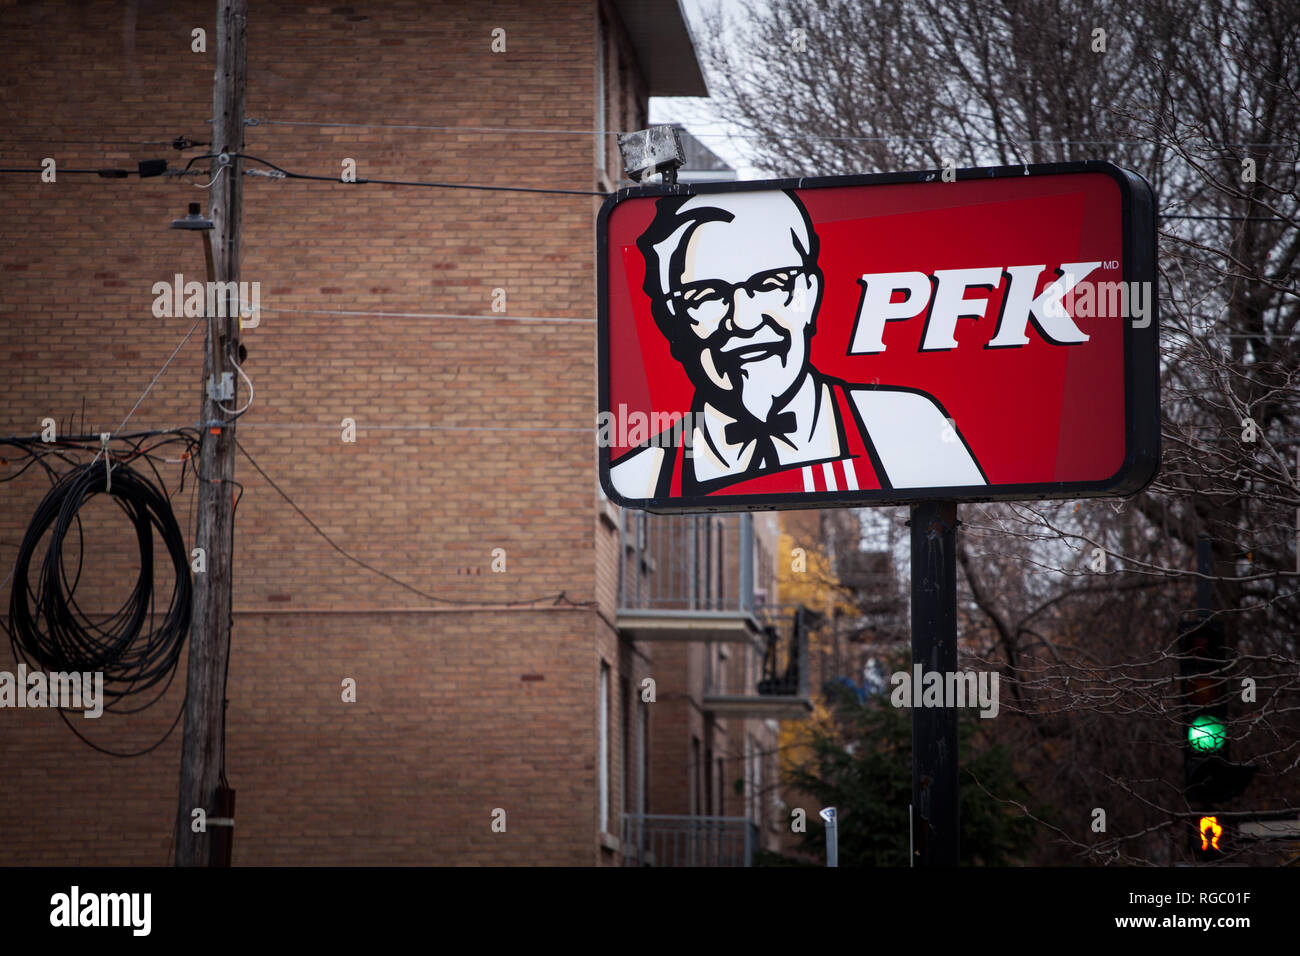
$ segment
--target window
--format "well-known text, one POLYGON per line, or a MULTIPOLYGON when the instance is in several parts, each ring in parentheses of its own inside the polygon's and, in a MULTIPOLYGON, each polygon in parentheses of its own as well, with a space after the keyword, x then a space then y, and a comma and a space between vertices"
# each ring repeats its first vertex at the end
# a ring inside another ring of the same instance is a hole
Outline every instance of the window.
POLYGON ((644 815, 647 811, 647 801, 649 770, 649 759, 647 743, 647 724, 648 704, 637 696, 637 744, 638 772, 636 790, 636 813, 644 815))
POLYGON ((724 758, 717 756, 716 761, 717 784, 716 789, 717 796, 716 813, 719 816, 726 816, 726 780, 724 758))
MULTIPOLYGON (((716 787, 714 777, 714 760, 712 748, 706 749, 704 760, 705 790, 705 815, 715 815, 715 799, 716 787)), ((706 732, 708 739, 712 740, 712 734, 706 732)))
POLYGON ((761 825, 763 813, 762 775, 763 753, 758 741, 751 735, 747 734, 745 739, 746 817, 761 825))
POLYGON ((608 34, 605 18, 602 13, 599 17, 596 63, 596 137, 597 167, 603 173, 607 168, 607 146, 606 125, 607 103, 606 97, 607 71, 606 67, 608 34))
POLYGON ((700 812, 699 789, 700 765, 700 740, 692 735, 691 744, 691 755, 688 770, 689 805, 689 815, 698 816, 700 812))
POLYGON ((634 805, 632 799, 633 753, 631 746, 632 707, 630 682, 626 677, 620 680, 621 690, 621 780, 621 790, 622 794, 621 805, 624 813, 634 812, 634 805))
POLYGON ((628 74, 627 58, 623 55, 623 50, 618 51, 618 86, 616 93, 619 105, 618 132, 626 132, 630 129, 635 129, 629 125, 630 105, 634 95, 629 81, 628 74))
POLYGON ((717 525, 717 549, 719 569, 719 576, 717 598, 719 608, 725 608, 727 597, 727 576, 729 572, 727 557, 725 534, 725 527, 720 521, 717 525))
POLYGON ((744 740, 742 773, 743 779, 744 816, 748 819, 752 819, 752 805, 753 801, 752 784, 752 748, 753 744, 752 737, 746 733, 744 740))
POLYGON ((609 832, 609 767, 608 763, 609 739, 609 715, 608 708, 610 669, 607 663, 601 662, 598 698, 598 788, 600 831, 609 832))

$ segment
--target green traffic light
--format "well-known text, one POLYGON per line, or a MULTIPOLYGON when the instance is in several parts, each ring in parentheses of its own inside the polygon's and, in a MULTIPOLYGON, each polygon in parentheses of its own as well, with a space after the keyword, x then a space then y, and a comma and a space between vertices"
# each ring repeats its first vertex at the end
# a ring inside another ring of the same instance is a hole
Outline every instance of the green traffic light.
POLYGON ((1222 749, 1226 739, 1226 730, 1222 721, 1215 717, 1208 715, 1199 715, 1192 721, 1188 731, 1188 743, 1196 750, 1209 752, 1222 749))

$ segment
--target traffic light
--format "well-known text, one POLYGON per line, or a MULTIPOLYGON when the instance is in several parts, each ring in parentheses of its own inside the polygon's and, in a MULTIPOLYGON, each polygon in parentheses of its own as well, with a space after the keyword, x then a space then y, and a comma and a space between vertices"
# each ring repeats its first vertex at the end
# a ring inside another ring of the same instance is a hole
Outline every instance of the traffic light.
POLYGON ((1195 751, 1201 753, 1209 753, 1216 752, 1222 749, 1226 743, 1226 727, 1219 717, 1209 714, 1200 714, 1192 718, 1188 730, 1188 744, 1195 751))
POLYGON ((1199 860, 1213 860, 1221 857, 1224 848, 1221 844, 1223 829, 1218 820, 1217 816, 1207 815, 1199 817, 1197 834, 1193 842, 1193 855, 1199 860))
POLYGON ((1257 771, 1254 765, 1232 763, 1229 756, 1228 723, 1229 682, 1226 674, 1227 654, 1224 629, 1221 621, 1202 613, 1183 620, 1180 629, 1181 670, 1183 682, 1183 715, 1185 790, 1187 799, 1200 813, 1192 819, 1198 824, 1191 841, 1194 857, 1204 860, 1219 858, 1225 848, 1222 842, 1223 827, 1214 812, 1218 805, 1234 798, 1244 790, 1257 771))
POLYGON ((1219 842, 1222 834, 1222 828, 1219 824, 1216 816, 1205 816, 1200 819, 1199 827, 1202 851, 1211 849, 1220 850, 1219 842))

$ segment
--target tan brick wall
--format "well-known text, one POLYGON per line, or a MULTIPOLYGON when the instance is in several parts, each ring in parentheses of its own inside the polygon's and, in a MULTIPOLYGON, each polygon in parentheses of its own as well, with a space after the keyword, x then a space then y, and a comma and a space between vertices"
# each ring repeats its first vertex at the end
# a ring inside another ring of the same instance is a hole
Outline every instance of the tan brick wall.
MULTIPOLYGON (((329 535, 358 557, 431 594, 491 604, 562 592, 575 603, 599 599, 602 614, 547 604, 534 610, 449 611, 351 564, 314 533, 241 457, 229 722, 228 778, 238 792, 236 863, 597 863, 595 793, 596 685, 601 658, 611 663, 612 810, 622 805, 618 678, 627 662, 610 627, 617 539, 595 516, 590 428, 595 397, 594 198, 244 179, 243 279, 262 282, 262 326, 243 333, 257 402, 238 427, 240 442, 329 535), (319 310, 485 315, 483 320, 326 315, 319 310), (492 316, 492 289, 505 289, 508 316, 565 317, 581 322, 520 322, 492 316), (358 680, 357 703, 339 701, 342 677, 358 680), (358 421, 356 445, 339 441, 344 416, 358 421), (507 833, 490 832, 492 808, 507 809, 507 833), (490 572, 494 547, 506 549, 508 573, 490 572)), ((370 19, 355 22, 331 6, 253 5, 249 20, 248 116, 314 124, 249 126, 245 150, 296 171, 335 176, 352 157, 360 177, 593 188, 593 148, 590 137, 354 128, 319 122, 592 129, 596 6, 588 2, 432 3, 406 0, 356 8, 370 19), (508 53, 490 54, 491 29, 506 28, 508 53)), ((166 226, 207 193, 179 179, 109 181, 62 174, 55 185, 6 175, 0 187, 0 355, 4 384, 0 434, 37 432, 41 418, 85 414, 87 431, 115 428, 194 320, 151 316, 153 282, 204 277, 196 236, 166 226)), ((115 5, 9 7, 3 33, 4 165, 133 166, 136 159, 177 155, 165 146, 73 144, 208 138, 215 36, 210 2, 176 2, 134 17, 115 5), (190 52, 192 28, 208 29, 208 53, 190 52)), ((179 731, 152 755, 127 761, 94 754, 48 712, 0 711, 0 864, 167 862, 179 765, 179 731)), ((196 335, 133 417, 140 429, 192 424, 197 417, 201 353, 196 335)), ((179 705, 184 661, 177 682, 156 708, 128 721, 107 717, 85 732, 108 747, 142 746, 162 735, 179 705)), ((34 471, 0 489, 0 557, 6 570, 45 482, 34 471)), ((105 607, 122 585, 110 575, 91 587, 105 607)), ((177 515, 192 544, 188 486, 177 515)), ((96 567, 112 566, 113 542, 106 538, 96 567)), ((13 670, 8 646, 1 648, 0 669, 13 670)))

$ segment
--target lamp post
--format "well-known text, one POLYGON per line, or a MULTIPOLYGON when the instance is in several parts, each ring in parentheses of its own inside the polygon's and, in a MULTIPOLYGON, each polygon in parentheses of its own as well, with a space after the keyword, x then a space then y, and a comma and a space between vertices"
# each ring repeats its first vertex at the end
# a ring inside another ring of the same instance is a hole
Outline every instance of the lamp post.
POLYGON ((837 812, 835 807, 828 807, 819 811, 819 816, 825 821, 826 827, 827 855, 827 867, 838 867, 838 859, 837 812))

